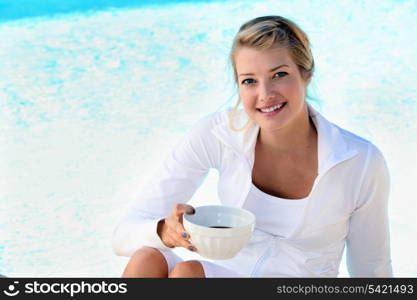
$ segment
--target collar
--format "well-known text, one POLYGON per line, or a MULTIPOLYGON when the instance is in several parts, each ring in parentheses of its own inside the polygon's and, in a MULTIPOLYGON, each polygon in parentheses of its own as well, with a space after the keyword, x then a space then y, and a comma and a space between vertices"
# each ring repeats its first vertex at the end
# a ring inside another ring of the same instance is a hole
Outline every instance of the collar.
MULTIPOLYGON (((318 136, 318 167, 319 175, 323 174, 329 169, 335 165, 354 156, 358 153, 357 150, 350 148, 343 134, 342 129, 329 121, 324 117, 307 102, 309 114, 316 128, 318 136)), ((229 108, 223 112, 222 121, 211 130, 214 135, 226 146, 230 148, 239 155, 244 157, 246 161, 249 164, 251 171, 254 163, 255 146, 260 127, 254 122, 250 122, 250 125, 244 130, 237 132, 231 130, 228 125, 229 121, 229 117, 228 113, 233 109, 229 108)), ((235 124, 236 128, 242 128, 248 120, 246 113, 241 109, 236 113, 235 124)))

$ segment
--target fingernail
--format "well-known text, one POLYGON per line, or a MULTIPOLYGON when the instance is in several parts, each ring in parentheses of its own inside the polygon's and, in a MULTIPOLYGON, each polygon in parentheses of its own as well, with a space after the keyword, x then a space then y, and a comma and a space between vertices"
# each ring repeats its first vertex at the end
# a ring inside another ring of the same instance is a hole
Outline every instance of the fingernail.
POLYGON ((192 210, 191 214, 195 214, 195 209, 193 207, 192 210))
POLYGON ((187 236, 187 233, 185 232, 184 232, 180 235, 184 238, 188 237, 187 236))
POLYGON ((192 246, 188 246, 188 248, 187 246, 188 250, 192 251, 196 251, 196 248, 192 246))

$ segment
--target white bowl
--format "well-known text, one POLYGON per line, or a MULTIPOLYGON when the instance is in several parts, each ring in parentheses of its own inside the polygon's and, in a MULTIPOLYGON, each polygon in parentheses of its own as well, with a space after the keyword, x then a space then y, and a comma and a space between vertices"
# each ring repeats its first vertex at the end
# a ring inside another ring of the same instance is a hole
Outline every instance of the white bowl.
POLYGON ((218 205, 210 205, 206 206, 200 206, 195 208, 195 214, 191 215, 187 214, 183 214, 183 224, 185 229, 190 235, 190 241, 197 249, 197 253, 206 258, 215 260, 228 259, 233 257, 246 245, 250 238, 254 229, 255 223, 255 216, 250 212, 244 209, 240 208, 218 205), (213 228, 213 226, 225 226, 230 228, 213 228))

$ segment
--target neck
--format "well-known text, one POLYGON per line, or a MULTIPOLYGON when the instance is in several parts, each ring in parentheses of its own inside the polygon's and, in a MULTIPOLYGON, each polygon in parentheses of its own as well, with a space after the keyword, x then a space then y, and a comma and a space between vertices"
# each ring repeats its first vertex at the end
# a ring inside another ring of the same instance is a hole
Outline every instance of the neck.
POLYGON ((309 117, 307 105, 306 104, 299 116, 293 122, 284 128, 273 131, 262 130, 261 127, 258 137, 258 143, 262 148, 271 153, 288 156, 294 156, 303 155, 307 152, 310 153, 316 148, 317 140, 317 133, 313 122, 309 117))

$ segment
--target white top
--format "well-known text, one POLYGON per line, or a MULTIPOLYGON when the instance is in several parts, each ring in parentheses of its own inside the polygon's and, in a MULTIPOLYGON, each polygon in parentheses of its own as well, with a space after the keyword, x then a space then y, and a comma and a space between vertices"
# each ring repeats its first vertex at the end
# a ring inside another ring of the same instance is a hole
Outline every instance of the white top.
POLYGON ((307 202, 307 198, 294 200, 295 199, 287 199, 274 196, 264 192, 257 187, 252 183, 247 199, 242 207, 252 212, 256 218, 256 228, 267 233, 284 238, 288 238, 302 218, 304 209, 307 202))
MULTIPOLYGON (((387 166, 380 150, 370 142, 328 121, 309 105, 309 114, 318 132, 318 175, 315 180, 301 220, 289 236, 283 238, 255 230, 249 243, 230 261, 237 272, 254 276, 321 277, 336 277, 345 246, 348 271, 352 277, 392 277, 388 216, 388 204, 390 180, 387 166)), ((218 193, 219 199, 223 205, 242 207, 251 189, 256 140, 259 132, 259 126, 253 122, 247 129, 238 132, 232 131, 228 125, 228 109, 210 114, 198 121, 192 129, 177 144, 142 191, 126 215, 116 226, 113 236, 113 250, 117 255, 131 256, 136 250, 145 245, 162 249, 170 249, 163 244, 156 232, 158 221, 170 215, 175 204, 188 202, 206 177, 211 167, 219 171, 218 193)), ((241 129, 248 119, 244 110, 239 110, 234 126, 241 129)))

